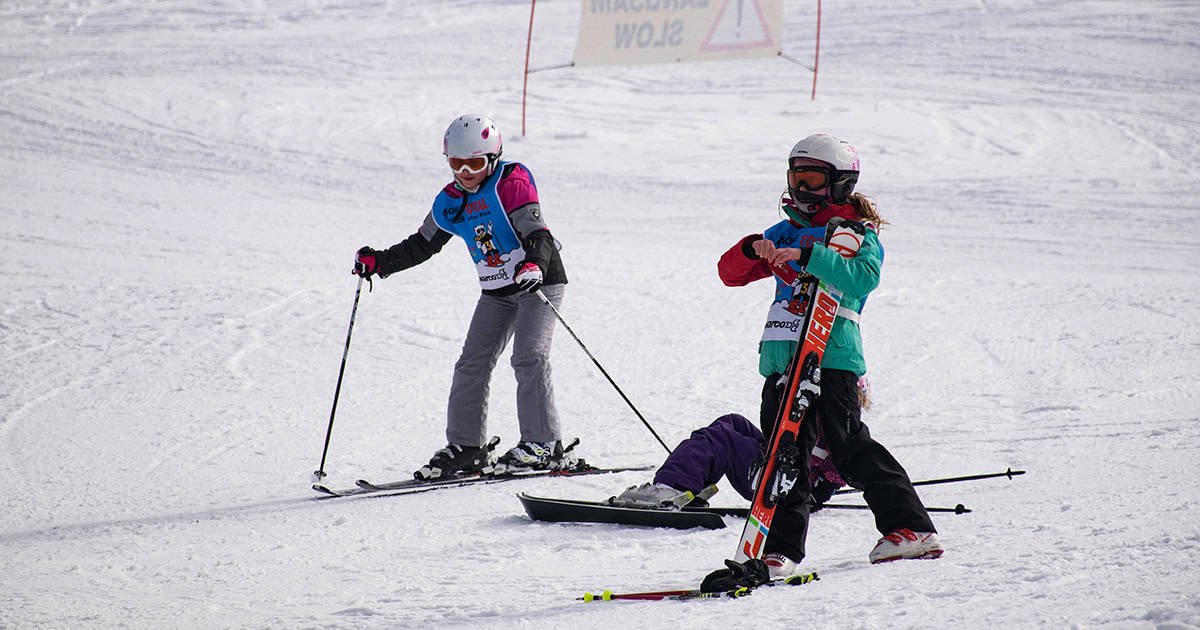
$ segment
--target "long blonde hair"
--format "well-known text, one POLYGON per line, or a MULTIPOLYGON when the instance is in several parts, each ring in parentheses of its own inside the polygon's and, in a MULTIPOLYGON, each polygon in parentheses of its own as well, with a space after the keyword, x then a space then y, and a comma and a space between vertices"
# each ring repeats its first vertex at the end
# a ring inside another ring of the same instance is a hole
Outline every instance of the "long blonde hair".
POLYGON ((849 196, 848 202, 860 217, 874 224, 877 230, 881 230, 884 226, 890 223, 881 217, 878 212, 876 204, 863 194, 859 193, 854 193, 849 196))

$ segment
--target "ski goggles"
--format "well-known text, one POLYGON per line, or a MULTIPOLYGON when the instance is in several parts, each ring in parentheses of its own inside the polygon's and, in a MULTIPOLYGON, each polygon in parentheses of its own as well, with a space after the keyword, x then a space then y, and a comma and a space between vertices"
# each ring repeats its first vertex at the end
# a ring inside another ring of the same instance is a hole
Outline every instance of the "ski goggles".
POLYGON ((788 183, 790 188, 802 188, 809 191, 816 190, 826 187, 831 181, 831 170, 827 167, 807 165, 801 165, 788 168, 788 183))
POLYGON ((448 157, 448 162, 452 172, 459 173, 464 170, 470 174, 476 174, 484 171, 488 163, 487 157, 483 156, 464 158, 456 157, 448 157))

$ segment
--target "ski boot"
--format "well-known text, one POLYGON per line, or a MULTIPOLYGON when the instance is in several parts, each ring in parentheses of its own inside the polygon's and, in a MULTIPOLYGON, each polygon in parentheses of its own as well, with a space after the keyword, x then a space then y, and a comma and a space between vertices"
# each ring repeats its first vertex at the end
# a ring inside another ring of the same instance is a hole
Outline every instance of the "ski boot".
POLYGON ((480 473, 483 468, 491 465, 495 460, 492 452, 501 439, 494 437, 482 447, 465 446, 453 443, 449 443, 435 453, 427 465, 414 472, 414 478, 421 480, 430 480, 464 474, 480 473))
POLYGON ((881 538, 869 555, 870 564, 875 564, 902 559, 932 559, 940 557, 943 553, 943 548, 936 533, 930 532, 914 532, 908 529, 899 529, 888 534, 881 538))
POLYGON ((483 474, 498 475, 530 470, 550 470, 557 471, 578 470, 586 467, 586 463, 573 453, 573 449, 580 441, 576 439, 564 448, 561 441, 543 442, 522 441, 502 455, 492 464, 482 469, 483 474))
POLYGON ((686 506, 700 507, 707 506, 707 499, 714 495, 718 489, 715 485, 711 485, 698 492, 677 489, 665 484, 647 482, 639 486, 631 486, 619 495, 607 499, 608 504, 619 507, 678 510, 686 506))

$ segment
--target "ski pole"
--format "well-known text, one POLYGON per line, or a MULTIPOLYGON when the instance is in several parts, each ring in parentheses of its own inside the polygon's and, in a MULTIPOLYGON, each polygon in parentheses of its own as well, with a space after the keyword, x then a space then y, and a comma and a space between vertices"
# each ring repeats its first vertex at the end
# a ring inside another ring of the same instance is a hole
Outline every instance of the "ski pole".
POLYGON ((319 481, 327 475, 324 470, 329 445, 339 396, 344 374, 349 347, 362 285, 364 277, 360 275, 358 280, 344 349, 332 406, 319 469, 313 472, 313 481, 319 481))
MULTIPOLYGON (((746 518, 749 514, 751 509, 744 507, 718 507, 690 508, 684 507, 683 512, 694 512, 713 513, 723 516, 746 518)), ((951 508, 947 507, 924 507, 929 512, 941 512, 959 514, 971 513, 973 511, 960 503, 951 508)), ((821 505, 821 509, 827 508, 853 510, 870 510, 870 506, 855 504, 840 504, 826 503, 821 505)))
MULTIPOLYGON (((934 507, 926 506, 925 509, 928 512, 942 512, 958 514, 964 514, 973 512, 960 503, 953 508, 943 507, 934 507)), ((821 506, 822 509, 829 508, 838 509, 861 510, 868 510, 872 509, 868 505, 846 504, 834 504, 826 503, 821 506)))
POLYGON ((561 314, 539 288, 534 294, 544 303, 549 306, 558 320, 593 362, 600 371, 646 427, 670 455, 672 451, 615 382, 600 363, 592 354, 563 318, 561 314))
MULTIPOLYGON (((1020 470, 1015 471, 1010 468, 1004 472, 963 476, 939 479, 925 480, 912 482, 912 486, 934 485, 939 484, 977 480, 990 478, 1005 477, 1012 479, 1014 476, 1026 474, 1026 471, 1020 470)), ((850 488, 836 491, 834 494, 846 494, 850 493, 861 492, 859 489, 850 488)))

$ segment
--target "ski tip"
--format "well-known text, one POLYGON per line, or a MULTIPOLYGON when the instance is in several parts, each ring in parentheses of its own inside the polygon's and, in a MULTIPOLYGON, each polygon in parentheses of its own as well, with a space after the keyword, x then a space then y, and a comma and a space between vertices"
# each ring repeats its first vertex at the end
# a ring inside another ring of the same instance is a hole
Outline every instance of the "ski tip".
POLYGON ((606 590, 601 593, 595 594, 586 591, 583 596, 577 599, 587 602, 598 601, 611 601, 613 594, 611 590, 606 590))
POLYGON ((813 571, 808 573, 792 575, 784 579, 782 583, 789 585, 801 585, 820 580, 818 573, 819 572, 813 571))

